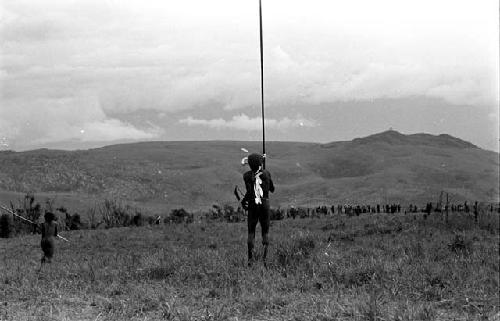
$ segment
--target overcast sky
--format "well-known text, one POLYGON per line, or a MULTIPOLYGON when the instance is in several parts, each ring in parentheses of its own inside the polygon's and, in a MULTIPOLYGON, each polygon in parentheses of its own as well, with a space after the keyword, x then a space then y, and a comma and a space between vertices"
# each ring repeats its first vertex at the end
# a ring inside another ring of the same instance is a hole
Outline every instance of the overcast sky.
MULTIPOLYGON (((157 0, 0 0, 0 149, 20 150, 43 147, 76 149, 134 140, 205 140, 210 139, 257 140, 261 138, 258 0, 187 0, 179 1, 157 0)), ((266 139, 323 142, 354 139, 392 128, 404 133, 447 133, 469 141, 483 148, 498 151, 499 95, 498 68, 498 0, 377 0, 323 1, 263 0, 266 139)))

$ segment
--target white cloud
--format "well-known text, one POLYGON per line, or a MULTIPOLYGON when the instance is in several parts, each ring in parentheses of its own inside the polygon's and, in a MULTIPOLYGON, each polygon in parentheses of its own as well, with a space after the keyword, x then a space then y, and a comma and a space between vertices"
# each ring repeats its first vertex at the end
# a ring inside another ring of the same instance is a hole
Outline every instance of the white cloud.
MULTIPOLYGON (((208 3, 192 0, 174 5, 167 1, 49 1, 17 1, 3 1, 9 18, 2 22, 2 69, 9 70, 5 89, 9 95, 22 97, 32 90, 38 96, 92 89, 100 97, 104 110, 116 112, 149 109, 172 111, 199 107, 214 100, 230 109, 243 108, 259 102, 259 69, 257 8, 248 3, 220 0, 208 3)), ((292 102, 312 103, 337 100, 426 95, 442 98, 452 103, 481 104, 495 102, 498 48, 497 4, 493 1, 428 1, 406 2, 387 0, 375 3, 361 0, 341 3, 316 0, 305 6, 298 1, 264 3, 266 97, 271 105, 292 102)))
POLYGON ((131 125, 122 122, 116 119, 106 119, 104 120, 91 122, 85 124, 80 132, 81 136, 79 140, 88 142, 93 141, 110 141, 123 139, 142 140, 146 140, 155 138, 159 136, 160 132, 157 128, 152 128, 146 131, 138 129, 131 125))
POLYGON ((84 96, 84 97, 50 99, 24 100, 9 100, 0 107, 0 136, 11 145, 17 146, 49 143, 73 140, 84 142, 99 141, 110 141, 123 139, 138 140, 152 139, 161 135, 161 129, 152 126, 144 129, 140 129, 119 120, 108 117, 103 111, 95 97, 84 96))
MULTIPOLYGON (((196 119, 191 116, 180 120, 179 122, 191 126, 203 126, 216 129, 231 129, 251 131, 262 130, 262 121, 261 117, 251 118, 245 114, 241 114, 237 116, 233 116, 230 120, 225 120, 221 118, 213 119, 196 119)), ((292 119, 287 117, 280 119, 265 118, 265 124, 266 128, 273 129, 284 130, 296 127, 315 127, 317 124, 314 120, 306 119, 299 115, 292 119)))
MULTIPOLYGON (((139 129, 106 115, 154 109, 164 115, 182 110, 222 105, 228 111, 260 105, 260 81, 258 19, 258 6, 254 2, 223 0, 206 1, 190 0, 174 3, 162 0, 45 0, 3 0, 0 5, 0 115, 0 130, 21 141, 29 137, 46 141, 63 137, 93 138, 90 133, 112 139, 121 135, 146 139, 159 133, 155 128, 139 129), (94 101, 101 114, 87 118, 53 108, 61 104, 70 105, 85 99, 94 101), (42 117, 33 119, 29 128, 17 119, 27 117, 26 112, 12 109, 14 103, 42 117), (44 113, 58 119, 58 127, 66 130, 44 129, 44 113), (91 129, 88 137, 82 137, 80 131, 86 123, 91 129)), ((492 0, 480 1, 468 0, 374 1, 364 0, 342 1, 311 0, 306 4, 297 0, 264 1, 264 72, 266 107, 330 103, 338 101, 417 96, 437 97, 456 105, 498 105, 498 2, 492 0)), ((229 120, 234 128, 256 127, 249 118, 229 120)), ((228 121, 211 119, 212 126, 224 126, 228 121)), ((280 128, 289 126, 282 118, 280 128)))
MULTIPOLYGON (((496 124, 499 124, 500 120, 500 112, 497 108, 489 113, 487 117, 489 121, 490 121, 496 124)), ((498 131, 498 126, 497 129, 498 131)))

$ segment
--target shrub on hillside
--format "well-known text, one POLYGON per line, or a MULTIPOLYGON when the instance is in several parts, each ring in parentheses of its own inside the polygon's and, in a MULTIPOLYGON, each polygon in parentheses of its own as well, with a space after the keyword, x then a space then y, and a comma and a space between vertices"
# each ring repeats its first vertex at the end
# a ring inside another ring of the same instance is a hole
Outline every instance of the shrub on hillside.
POLYGON ((217 204, 214 204, 210 210, 205 215, 208 220, 219 220, 223 218, 224 216, 224 212, 222 208, 217 204))
POLYGON ((194 217, 192 213, 187 212, 184 208, 179 208, 181 209, 173 209, 170 213, 170 214, 166 219, 166 221, 174 223, 191 223, 194 221, 194 217))
POLYGON ((98 207, 97 205, 93 207, 92 207, 87 210, 87 220, 88 228, 92 229, 96 229, 97 228, 103 223, 102 221, 98 222, 97 220, 98 216, 98 207))
POLYGON ((82 228, 83 224, 82 224, 80 215, 77 213, 70 215, 69 213, 65 213, 66 217, 65 224, 66 222, 66 228, 69 230, 78 230, 82 228))
MULTIPOLYGON (((35 203, 35 197, 33 193, 29 192, 25 196, 23 207, 23 211, 27 219, 32 220, 30 221, 36 222, 38 221, 42 214, 42 208, 40 204, 41 203, 35 203)), ((46 203, 47 205, 51 205, 53 201, 51 203, 50 199, 47 199, 46 203)), ((49 211, 52 208, 48 208, 49 211)))
POLYGON ((235 211, 234 207, 228 204, 225 204, 223 208, 223 215, 224 221, 229 222, 239 222, 244 221, 245 217, 243 210, 239 207, 235 211))
POLYGON ((147 216, 145 220, 146 220, 149 225, 155 225, 153 224, 159 225, 161 221, 161 217, 159 216, 153 217, 155 216, 147 216))
POLYGON ((11 211, 18 215, 11 218, 11 222, 10 226, 11 234, 17 234, 36 233, 36 224, 31 224, 18 217, 21 217, 30 221, 37 223, 44 212, 44 210, 40 204, 40 203, 35 202, 35 196, 33 192, 29 192, 25 194, 23 199, 18 200, 18 204, 16 207, 11 201, 10 206, 11 211))
POLYGON ((230 223, 236 222, 240 222, 245 221, 246 216, 245 213, 241 207, 238 207, 236 210, 232 205, 226 204, 222 205, 214 204, 210 210, 204 214, 206 219, 209 221, 219 221, 232 222, 230 223))
POLYGON ((6 214, 2 214, 0 217, 0 238, 9 238, 13 233, 13 228, 12 219, 10 215, 6 214))
POLYGON ((301 207, 297 209, 298 213, 298 216, 303 219, 303 218, 307 218, 309 216, 307 210, 304 208, 301 207))
POLYGON ((129 205, 124 206, 120 204, 115 200, 105 200, 103 204, 99 208, 102 218, 106 228, 119 227, 129 226, 132 221, 131 209, 129 205))
POLYGON ((32 217, 36 217, 40 215, 41 211, 41 210, 37 208, 36 213, 38 214, 34 215, 29 215, 30 211, 25 211, 22 209, 15 209, 14 212, 18 215, 13 218, 12 227, 13 225, 13 232, 15 231, 16 234, 36 233, 36 224, 31 224, 20 218, 18 217, 22 217, 31 221, 36 222, 39 220, 32 217))
POLYGON ((285 212, 284 210, 280 208, 276 209, 272 209, 271 207, 270 212, 270 219, 273 220, 283 220, 285 217, 285 212))
POLYGON ((132 221, 133 225, 136 226, 143 226, 144 222, 144 219, 141 213, 137 213, 133 216, 132 221))

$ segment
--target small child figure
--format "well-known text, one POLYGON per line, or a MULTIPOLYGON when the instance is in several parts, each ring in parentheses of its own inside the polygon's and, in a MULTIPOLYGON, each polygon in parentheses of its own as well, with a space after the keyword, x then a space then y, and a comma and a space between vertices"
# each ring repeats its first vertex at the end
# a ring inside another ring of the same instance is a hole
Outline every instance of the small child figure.
POLYGON ((54 221, 56 220, 55 215, 51 212, 46 212, 44 216, 45 222, 41 224, 41 232, 42 236, 41 243, 41 247, 44 254, 41 259, 41 264, 46 263, 51 263, 52 258, 54 254, 55 246, 54 238, 58 236, 57 225, 54 221))

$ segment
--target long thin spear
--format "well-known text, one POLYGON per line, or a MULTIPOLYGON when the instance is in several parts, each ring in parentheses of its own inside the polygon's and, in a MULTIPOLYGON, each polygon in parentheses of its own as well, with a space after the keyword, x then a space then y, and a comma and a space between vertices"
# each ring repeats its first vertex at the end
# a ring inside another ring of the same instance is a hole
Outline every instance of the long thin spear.
MULTIPOLYGON (((8 208, 2 205, 0 205, 0 208, 19 218, 29 223, 34 224, 35 224, 34 222, 30 220, 25 218, 22 216, 17 214, 8 208)), ((67 242, 70 242, 67 239, 59 235, 57 235, 59 238, 67 242)))
MULTIPOLYGON (((264 155, 266 154, 265 147, 265 130, 264 109, 264 86, 263 65, 263 38, 262 17, 262 9, 261 0, 259 0, 259 11, 260 33, 260 51, 261 73, 261 99, 262 121, 262 127, 263 147, 262 145, 264 155)), ((263 160, 263 169, 265 169, 265 157, 263 160)))

